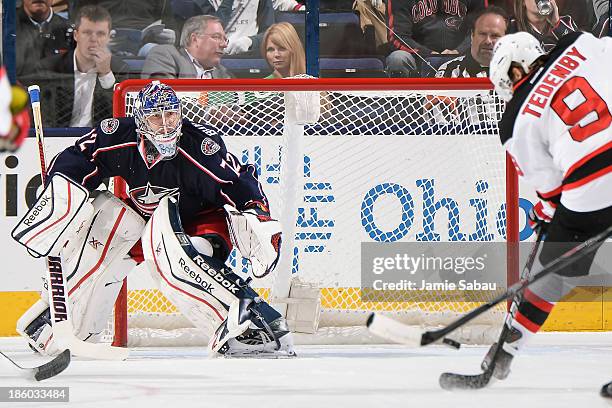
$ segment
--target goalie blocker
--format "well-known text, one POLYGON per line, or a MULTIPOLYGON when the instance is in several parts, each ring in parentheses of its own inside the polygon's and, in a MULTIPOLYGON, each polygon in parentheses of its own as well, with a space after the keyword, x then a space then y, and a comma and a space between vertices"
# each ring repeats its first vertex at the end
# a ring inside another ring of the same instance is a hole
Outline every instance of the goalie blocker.
POLYGON ((89 193, 86 189, 58 172, 49 182, 38 199, 13 230, 11 236, 30 251, 33 256, 39 257, 49 255, 55 246, 56 254, 66 241, 75 234, 91 216, 93 208, 87 201, 89 193), (61 237, 65 237, 63 241, 58 244, 61 237))
POLYGON ((148 268, 163 294, 168 297, 195 326, 210 334, 209 350, 213 354, 220 354, 228 356, 255 356, 263 354, 272 354, 278 356, 294 356, 292 337, 282 316, 270 306, 250 287, 249 282, 240 278, 221 261, 212 257, 212 252, 194 238, 190 237, 184 233, 179 216, 177 200, 170 197, 164 197, 145 227, 142 240, 144 256, 148 268))

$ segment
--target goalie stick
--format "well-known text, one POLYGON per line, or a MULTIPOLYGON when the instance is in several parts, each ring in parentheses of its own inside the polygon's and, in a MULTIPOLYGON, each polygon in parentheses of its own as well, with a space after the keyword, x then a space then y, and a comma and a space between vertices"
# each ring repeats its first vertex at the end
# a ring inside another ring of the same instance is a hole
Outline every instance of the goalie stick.
POLYGON ((4 352, 0 351, 0 353, 7 361, 11 363, 12 367, 16 368, 21 375, 25 378, 40 381, 50 378, 60 373, 66 369, 70 363, 71 359, 71 352, 67 349, 46 363, 40 366, 30 368, 21 366, 5 354, 4 352))
MULTIPOLYGON (((66 349, 76 356, 105 360, 125 360, 130 352, 127 348, 115 347, 99 344, 88 343, 77 338, 74 334, 74 330, 70 315, 67 283, 63 269, 61 257, 57 256, 48 256, 45 258, 46 264, 46 277, 47 281, 51 320, 54 339, 59 349, 66 349)), ((44 145, 44 138, 41 113, 40 98, 40 89, 38 85, 33 85, 28 88, 32 110, 41 171, 41 181, 44 187, 47 179, 47 172, 44 145)))

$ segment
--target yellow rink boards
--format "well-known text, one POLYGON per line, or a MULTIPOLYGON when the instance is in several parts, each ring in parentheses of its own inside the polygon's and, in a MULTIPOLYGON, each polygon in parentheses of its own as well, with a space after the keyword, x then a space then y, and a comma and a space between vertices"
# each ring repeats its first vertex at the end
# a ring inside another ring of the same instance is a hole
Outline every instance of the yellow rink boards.
MULTIPOLYGON (((581 287, 576 289, 565 298, 563 302, 558 303, 544 326, 544 330, 549 331, 607 331, 612 330, 612 288, 604 287, 581 287)), ((2 313, 0 317, 0 336, 16 336, 15 327, 16 321, 27 308, 34 303, 39 296, 37 292, 0 292, 0 309, 2 313)), ((338 289, 322 290, 322 307, 333 307, 334 300, 339 294, 338 289)), ((149 311, 160 311, 160 304, 150 304, 149 311)), ((456 309, 466 310, 465 305, 455 304, 456 309)), ((380 310, 380 306, 375 308, 380 310)))

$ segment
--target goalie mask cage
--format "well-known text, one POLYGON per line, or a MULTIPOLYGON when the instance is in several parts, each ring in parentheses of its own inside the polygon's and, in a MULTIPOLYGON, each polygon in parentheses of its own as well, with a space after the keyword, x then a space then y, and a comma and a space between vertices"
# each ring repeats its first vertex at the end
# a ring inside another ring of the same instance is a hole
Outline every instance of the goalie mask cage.
MULTIPOLYGON (((363 330, 369 311, 383 312, 403 322, 429 327, 445 324, 484 301, 486 294, 475 291, 465 301, 449 300, 444 292, 387 291, 377 302, 361 301, 360 242, 469 241, 515 243, 518 239, 518 186, 516 174, 500 143, 497 124, 505 107, 487 79, 325 79, 292 78, 275 80, 161 80, 173 87, 182 100, 184 117, 192 121, 211 124, 218 128, 229 150, 243 162, 254 163, 271 206, 272 216, 283 222, 283 242, 280 263, 270 276, 252 281, 252 286, 285 313, 292 328, 311 335, 296 335, 296 342, 339 343, 377 342, 363 330), (320 317, 315 314, 320 304, 320 317)), ((115 345, 202 345, 208 340, 151 284, 142 268, 136 268, 129 276, 116 303, 114 321, 110 326, 115 345)), ((474 343, 493 341, 500 327, 506 308, 500 307, 457 334, 457 340, 474 343)), ((114 116, 132 116, 135 95, 149 80, 128 80, 115 88, 114 116)), ((516 281, 518 259, 515 246, 507 245, 508 282, 516 281)), ((249 274, 249 265, 233 252, 228 262, 238 273, 249 274)), ((115 193, 125 196, 126 187, 122 180, 115 180, 115 193)))

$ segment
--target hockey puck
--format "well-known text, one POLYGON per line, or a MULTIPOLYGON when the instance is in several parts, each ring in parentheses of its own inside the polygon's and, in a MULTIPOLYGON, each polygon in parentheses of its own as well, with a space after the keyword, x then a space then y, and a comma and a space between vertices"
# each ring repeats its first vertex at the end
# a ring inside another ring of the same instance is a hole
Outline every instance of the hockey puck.
POLYGON ((460 349, 461 345, 462 344, 454 340, 448 338, 444 338, 442 342, 447 345, 451 347, 456 349, 460 349))

